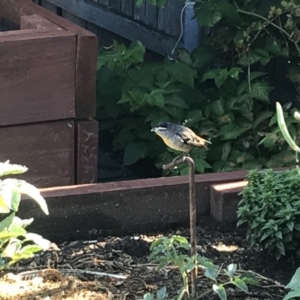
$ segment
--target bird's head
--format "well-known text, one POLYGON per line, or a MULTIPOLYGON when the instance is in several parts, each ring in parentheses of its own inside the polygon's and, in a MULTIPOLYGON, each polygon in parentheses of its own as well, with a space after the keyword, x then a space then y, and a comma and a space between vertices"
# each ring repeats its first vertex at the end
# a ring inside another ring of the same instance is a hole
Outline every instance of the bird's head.
POLYGON ((153 132, 158 133, 156 134, 160 133, 162 134, 169 128, 170 128, 171 123, 166 122, 162 122, 160 123, 150 130, 153 132))

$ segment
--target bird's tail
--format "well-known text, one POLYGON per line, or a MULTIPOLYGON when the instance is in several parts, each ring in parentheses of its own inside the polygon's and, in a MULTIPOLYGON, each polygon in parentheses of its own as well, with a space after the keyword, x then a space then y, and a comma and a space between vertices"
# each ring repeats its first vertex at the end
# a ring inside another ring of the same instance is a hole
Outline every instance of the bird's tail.
POLYGON ((206 149, 207 144, 212 144, 211 142, 201 137, 197 136, 197 137, 194 141, 194 145, 198 147, 205 147, 206 149))

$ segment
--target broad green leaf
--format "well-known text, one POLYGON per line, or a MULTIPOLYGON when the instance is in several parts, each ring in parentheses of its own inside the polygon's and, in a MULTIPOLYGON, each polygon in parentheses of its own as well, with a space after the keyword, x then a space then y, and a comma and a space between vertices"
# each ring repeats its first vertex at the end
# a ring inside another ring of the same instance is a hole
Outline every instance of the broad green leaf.
POLYGON ((255 118, 255 120, 253 126, 255 128, 264 121, 268 119, 275 114, 273 113, 275 112, 263 111, 255 118))
POLYGON ((239 64, 243 66, 246 66, 251 65, 257 62, 261 59, 261 56, 253 52, 249 52, 251 53, 248 53, 242 56, 238 61, 239 64))
POLYGON ((241 278, 237 277, 232 281, 233 284, 243 291, 247 293, 249 292, 248 289, 247 285, 246 284, 241 278))
POLYGON ((299 289, 300 291, 300 267, 299 267, 294 274, 290 281, 286 286, 286 288, 293 290, 299 289))
POLYGON ((11 213, 10 215, 0 222, 0 233, 4 231, 7 231, 12 223, 13 223, 15 216, 15 212, 11 213))
POLYGON ((275 235, 277 238, 282 239, 283 238, 282 233, 283 232, 279 231, 275 233, 275 235))
POLYGON ((251 96, 252 94, 252 98, 253 97, 264 102, 269 102, 269 94, 272 89, 266 82, 257 82, 252 85, 251 96))
POLYGON ((37 202, 37 203, 45 214, 48 215, 49 215, 48 207, 46 202, 45 200, 40 193, 39 189, 34 186, 30 184, 25 181, 20 181, 22 180, 18 181, 19 185, 19 190, 21 194, 25 194, 37 202))
POLYGON ((202 110, 192 110, 188 112, 185 119, 185 125, 188 126, 197 124, 203 117, 203 115, 202 110))
MULTIPOLYGON (((143 300, 153 300, 153 295, 150 293, 148 293, 143 296, 143 300)), ((144 0, 140 0, 142 1, 144 0)))
POLYGON ((194 80, 196 76, 197 75, 195 70, 186 65, 182 63, 176 62, 178 63, 173 63, 167 66, 166 67, 166 71, 176 80, 191 87, 194 87, 194 80))
POLYGON ((32 241, 38 246, 45 251, 46 250, 50 247, 50 241, 37 234, 33 233, 27 233, 23 236, 25 237, 25 241, 32 241))
POLYGON ((247 284, 253 285, 256 286, 260 286, 260 283, 256 276, 252 273, 248 272, 243 273, 240 277, 240 279, 241 279, 247 284))
POLYGON ((294 227, 294 222, 290 222, 286 224, 288 225, 287 226, 290 231, 293 231, 294 227))
POLYGON ((166 286, 163 287, 157 291, 157 299, 160 300, 164 300, 166 296, 166 286))
POLYGON ((13 221, 16 225, 21 227, 25 229, 27 227, 34 221, 34 218, 27 219, 23 219, 23 220, 16 216, 15 216, 13 221))
POLYGON ((217 9, 216 8, 214 4, 210 2, 204 2, 204 3, 200 5, 198 10, 196 10, 196 17, 199 25, 202 26, 208 26, 210 27, 214 25, 220 21, 222 17, 222 13, 217 9))
POLYGON ((21 197, 20 193, 18 189, 18 182, 20 182, 16 179, 12 179, 8 178, 8 179, 3 180, 1 184, 0 185, 0 196, 4 201, 9 209, 16 211, 18 210, 19 205, 21 197))
POLYGON ((195 165, 195 169, 200 173, 204 173, 205 169, 210 169, 212 168, 211 165, 208 164, 203 158, 199 157, 198 157, 194 159, 195 165))
POLYGON ((177 107, 184 108, 189 108, 185 100, 179 96, 177 95, 169 95, 171 96, 166 96, 165 99, 165 104, 169 104, 177 107))
POLYGON ((245 124, 237 123, 231 123, 226 125, 225 125, 220 128, 220 133, 222 136, 222 140, 229 140, 238 138, 241 135, 252 127, 253 126, 249 123, 243 123, 245 124))
POLYGON ((294 291, 290 291, 282 300, 286 300, 293 299, 300 297, 300 288, 295 289, 294 291))
POLYGON ((220 100, 216 100, 211 103, 211 109, 212 113, 213 113, 218 116, 220 116, 224 115, 225 112, 224 107, 224 101, 221 100, 223 99, 218 99, 220 100))
POLYGON ((238 14, 236 7, 231 4, 224 1, 220 1, 222 2, 218 3, 218 10, 219 8, 223 16, 232 22, 232 23, 236 24, 240 21, 239 12, 238 14))
POLYGON ((211 266, 213 267, 209 267, 205 268, 205 272, 204 275, 208 278, 216 282, 216 279, 218 275, 219 271, 215 266, 211 266))
POLYGON ((21 227, 14 224, 11 224, 8 230, 0 231, 0 239, 4 239, 9 238, 23 236, 26 234, 26 230, 25 230, 21 227))
POLYGON ((147 144, 143 142, 132 142, 128 144, 125 150, 123 161, 123 164, 127 166, 127 165, 131 165, 135 163, 140 159, 145 158, 146 154, 147 154, 148 150, 147 144))
POLYGON ((10 210, 5 201, 3 197, 0 195, 0 214, 9 213, 10 211, 10 210))
POLYGON ((232 279, 235 273, 237 268, 237 264, 231 264, 227 266, 227 272, 228 276, 232 279))
POLYGON ((28 169, 27 167, 15 164, 10 164, 10 162, 8 159, 6 162, 2 163, 0 163, 0 177, 2 176, 16 174, 21 174, 27 171, 28 169))
POLYGON ((10 239, 7 245, 3 251, 1 252, 1 256, 4 257, 11 257, 17 252, 21 249, 22 241, 18 239, 14 238, 10 238, 10 239))
POLYGON ((214 284, 213 287, 214 292, 218 295, 221 300, 226 300, 227 298, 226 290, 225 289, 222 284, 218 285, 214 284))

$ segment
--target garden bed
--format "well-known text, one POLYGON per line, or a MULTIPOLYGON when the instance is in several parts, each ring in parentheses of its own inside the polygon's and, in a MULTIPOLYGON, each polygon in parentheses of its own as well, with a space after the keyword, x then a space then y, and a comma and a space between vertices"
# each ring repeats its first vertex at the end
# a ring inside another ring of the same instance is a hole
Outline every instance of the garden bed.
MULTIPOLYGON (((9 271, 13 273, 18 273, 28 271, 49 269, 42 274, 38 272, 30 273, 21 280, 14 281, 13 277, 8 281, 3 278, 0 282, 0 295, 1 299, 47 299, 77 299, 142 299, 145 293, 156 291, 160 288, 166 286, 168 294, 167 299, 171 299, 178 291, 182 287, 180 275, 176 268, 169 266, 165 267, 161 270, 157 270, 157 265, 149 261, 148 256, 150 243, 161 234, 168 235, 177 234, 189 237, 189 232, 187 228, 182 227, 162 232, 154 232, 150 235, 132 235, 120 237, 116 236, 106 238, 99 236, 96 242, 83 240, 63 243, 59 245, 59 250, 48 251, 32 259, 20 263, 9 271), (104 272, 115 275, 117 278, 97 275, 97 272, 104 272), (7 296, 11 294, 11 298, 7 296)), ((220 266, 224 264, 223 269, 230 263, 236 263, 240 272, 250 271, 262 282, 260 287, 249 286, 249 296, 232 286, 227 287, 228 299, 282 299, 286 292, 284 286, 291 278, 299 263, 291 258, 278 261, 267 256, 261 252, 258 246, 248 247, 244 241, 244 230, 234 230, 227 232, 221 227, 212 226, 209 218, 203 216, 197 231, 197 237, 198 253, 210 259, 216 264, 220 266)), ((210 289, 213 283, 204 277, 200 270, 197 282, 197 292, 204 292, 210 289)), ((218 299, 211 292, 205 299, 218 299)))
POLYGON ((90 32, 50 12, 31 1, 23 0, 0 0, 0 23, 5 31, 0 32, 0 58, 1 66, 0 75, 2 103, 2 109, 0 113, 0 137, 2 141, 2 147, 0 153, 0 161, 10 160, 15 163, 27 165, 29 171, 22 177, 38 187, 45 187, 97 182, 98 130, 98 123, 94 120, 96 103, 95 82, 97 50, 97 37, 90 32))

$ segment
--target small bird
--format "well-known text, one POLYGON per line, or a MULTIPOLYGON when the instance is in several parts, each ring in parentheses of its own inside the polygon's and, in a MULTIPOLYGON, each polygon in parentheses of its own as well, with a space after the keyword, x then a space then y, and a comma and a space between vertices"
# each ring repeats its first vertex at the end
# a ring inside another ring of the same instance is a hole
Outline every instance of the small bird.
POLYGON ((174 150, 180 151, 186 154, 190 151, 195 147, 205 147, 206 149, 206 144, 211 144, 211 142, 204 139, 195 134, 192 130, 182 125, 178 125, 173 123, 167 122, 161 122, 150 130, 160 136, 166 145, 174 150))

